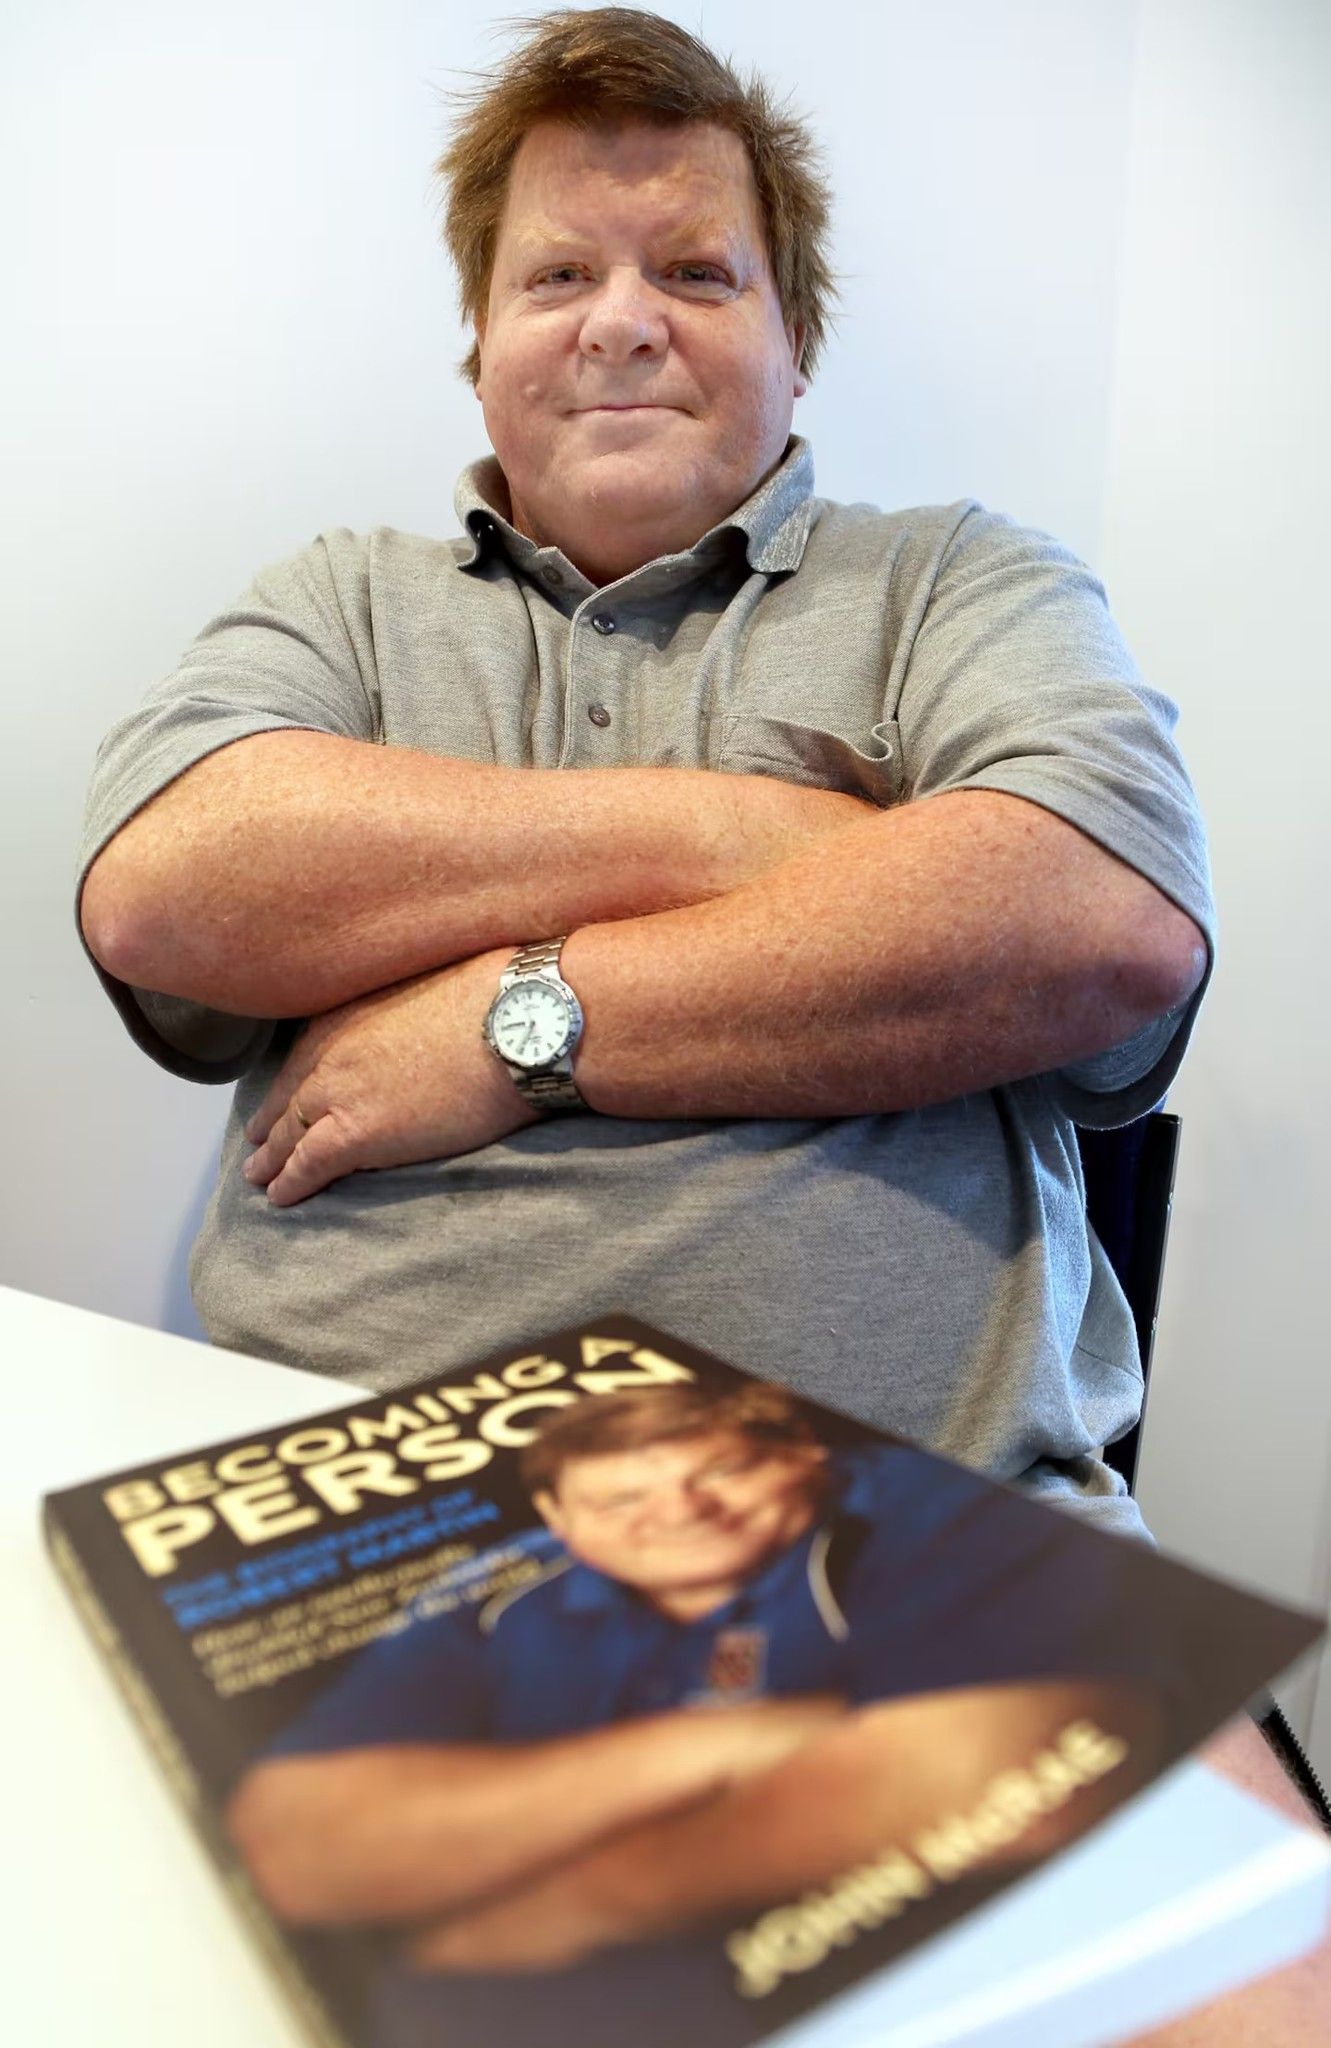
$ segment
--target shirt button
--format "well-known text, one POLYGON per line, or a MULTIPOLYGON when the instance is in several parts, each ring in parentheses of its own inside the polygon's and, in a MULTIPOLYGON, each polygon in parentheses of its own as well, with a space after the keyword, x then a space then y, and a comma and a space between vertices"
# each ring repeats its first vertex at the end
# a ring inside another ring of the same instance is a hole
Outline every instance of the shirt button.
POLYGON ((604 635, 612 634, 616 629, 616 621, 610 614, 601 613, 593 616, 592 623, 595 630, 604 635))
POLYGON ((611 723, 611 713, 603 704, 593 703, 588 708, 588 716, 592 723, 601 728, 608 727, 611 723))
POLYGON ((558 568, 551 566, 542 571, 543 578, 550 586, 558 588, 562 586, 565 580, 564 576, 558 568))

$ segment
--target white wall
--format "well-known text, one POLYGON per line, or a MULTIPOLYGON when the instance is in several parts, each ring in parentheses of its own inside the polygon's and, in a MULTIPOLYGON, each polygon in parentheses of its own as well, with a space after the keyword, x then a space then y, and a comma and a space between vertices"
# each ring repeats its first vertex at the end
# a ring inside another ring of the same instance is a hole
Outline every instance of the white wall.
MULTIPOLYGON (((1060 534, 1108 574, 1114 608, 1153 675, 1184 702, 1184 739, 1212 809, 1228 954, 1178 1101, 1188 1116, 1183 1181, 1143 1488, 1168 1540, 1286 1592, 1324 1594, 1328 1411, 1300 1282, 1319 1218, 1313 1167, 1321 1070, 1312 1041, 1321 824, 1312 807, 1315 701, 1313 413, 1326 399, 1314 341, 1313 107, 1328 80, 1321 5, 1110 0, 962 0, 946 9, 828 0, 812 20, 804 0, 665 9, 794 96, 828 141, 846 305, 818 387, 796 409, 826 495, 896 505, 974 496, 1060 534), (1265 739, 1276 719, 1301 735, 1293 777, 1265 739)), ((150 1323, 192 1332, 182 1261, 210 1175, 223 1101, 159 1074, 130 1045, 74 943, 68 888, 78 813, 97 737, 253 572, 333 523, 451 533, 455 473, 485 446, 478 407, 451 367, 463 348, 427 176, 444 134, 438 92, 495 59, 494 10, 402 0, 240 0, 222 12, 152 0, 10 0, 0 46, 0 161, 15 308, 0 330, 9 415, 0 571, 10 692, 36 711, 5 763, 3 878, 14 980, 1 1019, 9 1136, 0 1281, 150 1323)))
MULTIPOLYGON (((1331 676, 1323 601, 1329 540, 1325 479, 1331 455, 1331 281, 1326 252, 1331 206, 1331 11, 1322 0, 1172 0, 1143 9, 1111 410, 1103 564, 1118 616, 1141 661, 1182 703, 1188 756, 1208 814, 1221 919, 1221 968, 1172 1104, 1185 1118, 1175 1225, 1139 1493, 1163 1542, 1326 1612, 1331 1595, 1331 1351, 1319 1285, 1329 1252, 1326 1164, 1331 1148, 1325 1048, 1330 995, 1326 762, 1331 746, 1331 676)), ((1317 1737, 1324 1771, 1331 1772, 1331 1664, 1317 1737)), ((1315 1666, 1287 1696, 1306 1726, 1315 1666)))

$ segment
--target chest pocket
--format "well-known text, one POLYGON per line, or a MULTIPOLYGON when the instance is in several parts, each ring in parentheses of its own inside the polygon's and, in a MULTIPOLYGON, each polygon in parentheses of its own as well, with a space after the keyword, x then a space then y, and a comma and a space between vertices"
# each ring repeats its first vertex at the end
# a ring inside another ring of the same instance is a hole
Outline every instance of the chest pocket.
POLYGON ((873 726, 860 742, 806 722, 765 714, 742 713, 729 716, 722 723, 717 766, 727 772, 764 774, 793 782, 865 797, 885 807, 901 800, 904 793, 899 729, 895 721, 884 720, 873 726))

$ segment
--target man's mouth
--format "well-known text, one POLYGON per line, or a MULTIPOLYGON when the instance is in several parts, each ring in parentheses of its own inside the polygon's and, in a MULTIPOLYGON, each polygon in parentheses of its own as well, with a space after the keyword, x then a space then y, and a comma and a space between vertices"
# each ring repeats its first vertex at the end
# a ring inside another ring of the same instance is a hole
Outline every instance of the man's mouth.
POLYGON ((677 1545, 682 1547, 720 1540, 724 1541, 731 1540, 743 1531, 746 1525, 741 1521, 709 1522, 694 1525, 685 1530, 659 1533, 651 1540, 660 1545, 677 1545))

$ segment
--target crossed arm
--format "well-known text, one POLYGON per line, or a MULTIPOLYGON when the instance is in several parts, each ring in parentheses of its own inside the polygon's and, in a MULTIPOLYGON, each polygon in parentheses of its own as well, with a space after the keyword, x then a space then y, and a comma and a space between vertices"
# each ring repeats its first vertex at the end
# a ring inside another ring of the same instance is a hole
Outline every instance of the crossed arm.
POLYGON ((990 1853, 999 1862, 1045 1854, 1083 1828, 1152 1773, 1155 1717, 1145 1696, 1129 1686, 1044 1680, 928 1694, 852 1709, 822 1696, 670 1712, 538 1744, 390 1747, 260 1763, 242 1782, 228 1817, 229 1829, 264 1898, 284 1916, 310 1926, 368 1921, 416 1923, 416 1959, 427 1968, 548 1967, 608 1943, 645 1938, 726 1912, 792 1897, 975 1807, 997 1775, 1027 1762, 1074 1723, 1090 1720, 1113 1747, 1102 1781, 1077 1784, 990 1853))
POLYGON ((742 1774, 766 1769, 843 1716, 841 1703, 830 1697, 813 1695, 741 1706, 670 1711, 542 1742, 388 1745, 261 1761, 241 1781, 227 1811, 227 1828, 266 1902, 290 1921, 312 1925, 411 1920, 466 1908, 644 1820, 703 1799, 742 1774))
POLYGON ((849 797, 761 778, 672 769, 509 771, 301 731, 240 740, 194 766, 138 813, 92 865, 80 910, 95 956, 120 979, 243 1014, 312 1017, 253 1125, 252 1174, 278 1203, 301 1199, 346 1171, 474 1150, 531 1118, 479 1037, 480 1023, 513 945, 573 930, 564 961, 588 1017, 577 1077, 592 1108, 626 1116, 840 1115, 911 1108, 995 1085, 1113 1047, 1192 992, 1205 966, 1196 924, 1142 877, 1060 818, 1016 797, 964 790, 882 811, 849 797))
POLYGON ((644 1821, 502 1896, 419 1933, 412 1957, 422 1968, 465 1971, 559 1967, 606 1946, 644 1940, 797 1898, 808 1889, 833 1882, 894 1849, 916 1854, 923 1836, 973 1814, 995 1782, 1028 1765, 1074 1725, 1105 1755, 1103 1776, 1066 1787, 1048 1809, 976 1853, 975 1869, 1028 1864, 1074 1840, 1151 1778, 1158 1723, 1149 1695, 1127 1684, 1052 1680, 966 1688, 866 1705, 759 1773, 734 1778, 701 1802, 644 1821))

